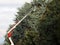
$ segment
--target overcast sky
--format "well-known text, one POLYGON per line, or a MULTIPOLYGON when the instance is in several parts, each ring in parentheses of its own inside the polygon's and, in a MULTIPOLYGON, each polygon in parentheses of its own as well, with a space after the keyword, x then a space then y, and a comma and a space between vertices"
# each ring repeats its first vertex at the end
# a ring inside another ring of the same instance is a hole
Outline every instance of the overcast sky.
POLYGON ((4 35, 5 35, 7 30, 9 26, 9 25, 15 23, 13 21, 15 17, 16 11, 17 13, 17 8, 22 6, 25 2, 31 2, 31 0, 0 0, 0 42, 1 44, 4 40, 4 35))

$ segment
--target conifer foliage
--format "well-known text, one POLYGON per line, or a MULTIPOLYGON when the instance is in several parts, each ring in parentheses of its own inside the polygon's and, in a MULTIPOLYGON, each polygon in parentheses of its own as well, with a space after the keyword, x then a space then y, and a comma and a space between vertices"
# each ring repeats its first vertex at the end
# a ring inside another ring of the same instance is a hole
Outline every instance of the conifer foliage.
MULTIPOLYGON (((22 8, 18 8, 18 11, 15 19, 15 23, 16 23, 21 19, 25 16, 23 15, 27 15, 26 14, 30 12, 28 11, 32 11, 19 25, 15 28, 13 32, 12 39, 15 45, 60 45, 60 0, 33 0, 33 2, 29 3, 25 3, 23 7, 22 8)), ((5 37, 5 44, 3 45, 10 45, 10 43, 7 37, 7 34, 5 37)), ((12 27, 11 25, 10 28, 12 27)))

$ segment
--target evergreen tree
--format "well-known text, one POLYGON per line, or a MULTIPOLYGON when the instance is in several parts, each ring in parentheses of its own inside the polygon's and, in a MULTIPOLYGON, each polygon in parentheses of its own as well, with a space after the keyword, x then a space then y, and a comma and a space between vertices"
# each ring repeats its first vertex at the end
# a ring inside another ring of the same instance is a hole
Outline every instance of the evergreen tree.
MULTIPOLYGON (((24 18, 22 17, 28 13, 30 12, 28 11, 32 11, 19 25, 14 29, 12 37, 13 41, 15 44, 16 45, 60 45, 60 19, 59 21, 60 17, 60 0, 32 0, 34 1, 30 3, 26 3, 22 8, 18 8, 19 12, 18 10, 15 20, 15 24, 16 23, 21 19, 24 18)), ((7 38, 6 36, 6 44, 4 45, 6 45, 10 44, 8 39, 7 38)))

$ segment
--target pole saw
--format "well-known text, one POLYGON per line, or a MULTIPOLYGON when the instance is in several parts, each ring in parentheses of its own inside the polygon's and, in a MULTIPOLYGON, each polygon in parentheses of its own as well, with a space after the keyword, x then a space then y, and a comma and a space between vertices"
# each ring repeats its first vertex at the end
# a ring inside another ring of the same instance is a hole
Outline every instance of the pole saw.
POLYGON ((26 15, 17 23, 16 24, 16 25, 11 28, 8 32, 7 35, 9 40, 11 44, 12 45, 14 45, 14 42, 13 42, 11 37, 12 35, 13 30, 15 29, 17 25, 19 25, 29 14, 33 11, 31 11, 26 15))

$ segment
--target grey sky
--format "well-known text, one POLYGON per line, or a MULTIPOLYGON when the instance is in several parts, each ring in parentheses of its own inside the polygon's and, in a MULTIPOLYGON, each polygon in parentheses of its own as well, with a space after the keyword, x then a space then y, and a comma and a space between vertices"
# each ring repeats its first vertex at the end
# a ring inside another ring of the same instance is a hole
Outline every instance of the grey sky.
POLYGON ((4 40, 4 35, 5 35, 7 30, 9 26, 9 24, 13 24, 14 22, 13 21, 15 17, 16 11, 17 13, 17 8, 21 6, 26 2, 31 2, 31 0, 0 0, 0 42, 1 44, 4 40))

